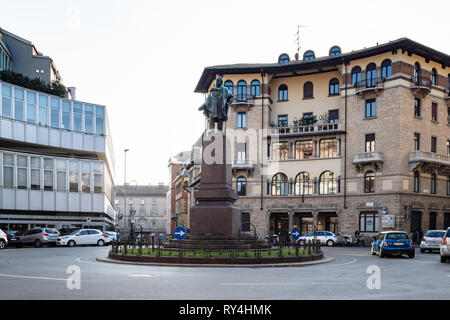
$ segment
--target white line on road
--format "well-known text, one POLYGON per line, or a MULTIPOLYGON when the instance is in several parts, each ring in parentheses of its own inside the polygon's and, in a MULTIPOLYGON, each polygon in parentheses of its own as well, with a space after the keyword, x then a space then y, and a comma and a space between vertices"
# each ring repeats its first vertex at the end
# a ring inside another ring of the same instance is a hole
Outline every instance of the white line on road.
POLYGON ((17 278, 33 279, 42 280, 46 280, 63 281, 67 281, 67 279, 56 278, 42 277, 25 276, 23 275, 16 275, 0 274, 0 276, 6 277, 17 278))
POLYGON ((152 275, 146 274, 130 274, 127 276, 132 277, 145 277, 149 278, 153 276, 152 275))
POLYGON ((304 285, 302 286, 309 285, 343 285, 352 283, 350 282, 338 282, 340 283, 334 282, 319 282, 309 283, 305 282, 297 283, 289 282, 291 283, 219 283, 219 285, 224 286, 269 286, 273 285, 280 286, 299 286, 304 285))
POLYGON ((82 260, 83 257, 80 257, 76 258, 76 261, 82 263, 92 264, 96 264, 98 263, 94 262, 82 260))

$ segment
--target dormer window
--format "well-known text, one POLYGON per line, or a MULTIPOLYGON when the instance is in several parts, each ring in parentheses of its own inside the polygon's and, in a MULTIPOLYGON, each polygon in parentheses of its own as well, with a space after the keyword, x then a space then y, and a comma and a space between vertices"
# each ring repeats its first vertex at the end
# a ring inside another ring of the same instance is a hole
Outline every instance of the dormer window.
POLYGON ((313 51, 311 50, 309 50, 305 52, 304 55, 304 60, 311 60, 315 59, 315 55, 313 51))
POLYGON ((290 62, 290 60, 289 55, 285 54, 282 54, 279 56, 278 63, 282 64, 290 62))
POLYGON ((341 50, 340 47, 336 46, 334 46, 330 49, 329 54, 329 56, 336 56, 341 54, 341 50))

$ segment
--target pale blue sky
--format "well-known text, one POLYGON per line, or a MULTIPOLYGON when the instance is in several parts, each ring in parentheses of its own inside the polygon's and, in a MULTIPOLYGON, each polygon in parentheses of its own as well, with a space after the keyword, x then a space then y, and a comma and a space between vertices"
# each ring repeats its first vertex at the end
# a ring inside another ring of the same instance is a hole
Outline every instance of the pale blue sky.
POLYGON ((167 162, 170 156, 191 147, 203 130, 203 115, 196 110, 205 97, 193 91, 205 66, 246 62, 275 62, 281 52, 288 52, 292 58, 296 52, 295 35, 299 24, 309 26, 302 30, 300 55, 307 49, 315 50, 316 56, 325 56, 332 45, 338 45, 346 52, 406 37, 450 55, 450 43, 448 39, 450 2, 445 0, 425 1, 287 1, 273 0, 245 1, 241 0, 211 1, 77 0, 18 0, 12 1, 0 0, 0 27, 33 42, 40 51, 53 58, 62 76, 65 86, 77 86, 77 99, 107 105, 116 157, 116 184, 123 184, 123 148, 129 148, 127 159, 127 181, 135 180, 142 184, 168 182, 167 162))

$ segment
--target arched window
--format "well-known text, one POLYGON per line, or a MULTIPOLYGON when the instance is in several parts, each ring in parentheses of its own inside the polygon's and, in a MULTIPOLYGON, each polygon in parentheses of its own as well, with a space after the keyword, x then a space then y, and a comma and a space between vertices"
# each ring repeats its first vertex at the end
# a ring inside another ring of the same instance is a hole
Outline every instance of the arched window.
POLYGON ((309 81, 305 83, 303 89, 304 99, 313 98, 313 83, 309 81))
POLYGON ((297 175, 295 182, 295 194, 298 195, 311 195, 313 191, 313 187, 312 180, 309 173, 307 172, 302 172, 297 175))
POLYGON ((288 54, 282 54, 279 56, 278 63, 280 63, 281 64, 290 62, 290 59, 288 54))
POLYGON ((306 60, 311 60, 315 59, 315 55, 313 51, 311 50, 309 50, 305 52, 304 55, 303 59, 306 60))
POLYGON ((261 91, 260 82, 257 80, 253 80, 251 83, 251 96, 254 97, 259 96, 261 95, 261 91))
POLYGON ((232 95, 233 93, 233 82, 231 80, 227 80, 226 82, 225 80, 224 87, 225 87, 229 90, 232 95))
POLYGON ((366 81, 367 87, 374 87, 376 84, 376 65, 373 63, 371 63, 367 66, 366 71, 366 81))
POLYGON ((329 54, 329 56, 336 56, 341 54, 341 50, 339 46, 334 46, 330 49, 329 54))
POLYGON ((287 101, 288 99, 288 89, 287 85, 283 84, 279 86, 278 95, 278 100, 281 101, 287 101))
POLYGON ((329 95, 338 95, 339 93, 339 80, 336 78, 334 78, 330 80, 329 85, 329 95))
POLYGON ((420 191, 420 175, 418 171, 416 171, 414 172, 414 176, 413 180, 414 178, 413 184, 414 192, 419 193, 420 191))
POLYGON ((437 178, 436 174, 432 173, 434 174, 431 174, 431 194, 436 194, 437 190, 437 178))
POLYGON ((237 84, 237 101, 244 102, 242 101, 246 101, 247 95, 247 85, 246 81, 242 80, 240 80, 237 84))
POLYGON ((333 172, 329 171, 325 171, 320 175, 319 184, 319 194, 336 194, 337 187, 337 183, 336 178, 333 172))
POLYGON ((361 76, 361 68, 358 66, 357 66, 353 68, 351 72, 351 84, 354 85, 359 85, 361 82, 362 77, 361 76))
POLYGON ((237 178, 237 195, 240 196, 245 196, 246 194, 246 183, 247 181, 245 177, 240 176, 240 177, 237 178))
POLYGON ((437 72, 435 68, 433 68, 431 74, 431 81, 432 85, 437 85, 437 72))
POLYGON ((420 65, 417 61, 414 66, 414 80, 415 84, 417 84, 418 86, 421 77, 420 70, 420 65))
POLYGON ((279 196, 284 196, 288 195, 289 189, 288 183, 288 179, 286 175, 282 173, 277 173, 279 174, 274 175, 272 179, 272 195, 279 196))
POLYGON ((390 59, 387 59, 383 61, 381 67, 382 68, 381 73, 383 79, 385 79, 391 77, 392 73, 392 64, 390 59))
POLYGON ((372 171, 367 171, 364 178, 365 183, 364 190, 365 193, 371 193, 375 192, 375 173, 372 171))

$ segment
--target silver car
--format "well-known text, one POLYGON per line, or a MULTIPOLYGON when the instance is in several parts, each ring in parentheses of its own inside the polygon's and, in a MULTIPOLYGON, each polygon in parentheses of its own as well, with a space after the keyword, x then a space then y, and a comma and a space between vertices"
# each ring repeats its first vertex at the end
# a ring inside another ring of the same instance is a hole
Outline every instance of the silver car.
POLYGON ((0 249, 1 249, 5 248, 8 242, 7 235, 7 234, 0 229, 0 249))
POLYGON ((446 263, 449 258, 450 260, 450 227, 449 227, 446 232, 446 234, 443 238, 441 243, 440 250, 441 259, 440 259, 442 263, 446 263))
POLYGON ((309 240, 313 240, 315 235, 317 240, 319 240, 321 244, 324 244, 328 246, 334 246, 337 242, 338 241, 337 237, 334 233, 327 231, 317 231, 314 236, 314 232, 305 235, 300 237, 298 241, 299 245, 303 245, 307 243, 309 240))
POLYGON ((51 245, 56 246, 56 242, 58 238, 59 234, 58 230, 50 228, 42 228, 34 228, 26 232, 23 236, 19 236, 19 241, 15 246, 20 247, 24 245, 32 245, 37 248, 42 247, 42 245, 51 245))
POLYGON ((446 231, 444 230, 430 230, 425 233, 425 234, 422 239, 420 245, 420 252, 423 253, 428 250, 428 251, 432 252, 434 250, 439 250, 441 245, 442 239, 445 235, 446 231))

